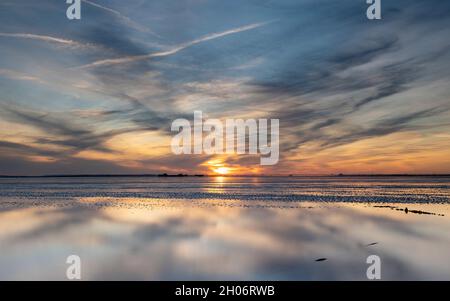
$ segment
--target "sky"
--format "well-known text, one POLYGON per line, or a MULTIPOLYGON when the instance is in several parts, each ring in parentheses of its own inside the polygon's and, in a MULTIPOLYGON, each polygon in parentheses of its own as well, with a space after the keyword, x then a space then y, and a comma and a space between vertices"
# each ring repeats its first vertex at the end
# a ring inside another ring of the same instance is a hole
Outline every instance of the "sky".
POLYGON ((81 20, 67 20, 66 14, 67 5, 64 0, 0 0, 0 175, 99 174, 177 173, 284 174, 450 173, 450 2, 440 0, 382 1, 382 20, 367 20, 366 15, 366 0, 179 0, 175 1, 113 0, 82 0, 81 20), (193 112, 201 109, 205 118, 280 119, 280 159, 277 165, 261 167, 258 155, 174 155, 171 150, 171 122, 178 118, 193 120, 193 112))

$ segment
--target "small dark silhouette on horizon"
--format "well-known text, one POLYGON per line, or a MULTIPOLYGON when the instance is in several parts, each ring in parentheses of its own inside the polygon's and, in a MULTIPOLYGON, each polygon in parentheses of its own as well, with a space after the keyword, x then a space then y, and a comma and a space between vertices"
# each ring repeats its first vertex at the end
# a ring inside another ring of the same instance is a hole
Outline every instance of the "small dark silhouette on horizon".
MULTIPOLYGON (((194 175, 178 173, 180 174, 173 174, 163 173, 161 174, 65 174, 43 175, 0 175, 0 178, 48 178, 55 177, 68 178, 72 177, 76 178, 85 177, 214 177, 220 175, 208 174, 192 174, 194 175)), ((380 177, 450 177, 450 174, 348 174, 338 173, 340 174, 316 175, 299 175, 291 174, 285 175, 281 174, 271 175, 266 174, 256 175, 235 175, 241 177, 298 177, 302 178, 315 177, 380 177)), ((233 177, 233 175, 224 175, 229 177, 233 177)))

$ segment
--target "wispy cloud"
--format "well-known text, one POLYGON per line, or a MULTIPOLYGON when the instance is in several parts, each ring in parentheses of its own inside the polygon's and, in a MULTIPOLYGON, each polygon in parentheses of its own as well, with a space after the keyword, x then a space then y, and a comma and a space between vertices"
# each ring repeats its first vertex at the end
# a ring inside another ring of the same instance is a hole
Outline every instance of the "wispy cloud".
POLYGON ((56 44, 63 46, 72 47, 84 47, 95 48, 99 46, 89 43, 84 43, 73 40, 61 38, 45 35, 41 35, 29 33, 0 33, 0 37, 10 38, 27 39, 39 41, 56 44))
POLYGON ((102 5, 86 0, 82 0, 82 2, 103 10, 114 15, 119 19, 123 21, 124 23, 130 27, 140 31, 150 33, 154 35, 159 37, 159 35, 158 35, 149 29, 149 28, 142 26, 129 18, 118 11, 102 5))
POLYGON ((254 29, 265 25, 271 22, 271 21, 268 22, 256 23, 248 25, 217 33, 213 33, 185 43, 179 45, 171 49, 164 51, 156 52, 148 54, 143 55, 129 56, 120 58, 112 59, 99 60, 92 63, 77 67, 76 69, 83 69, 110 65, 114 65, 128 63, 137 61, 144 60, 156 57, 162 57, 171 55, 175 54, 180 51, 197 44, 230 35, 254 29))
POLYGON ((31 81, 42 82, 39 78, 23 73, 14 70, 6 69, 1 69, 0 67, 0 76, 2 76, 11 79, 18 80, 31 81))

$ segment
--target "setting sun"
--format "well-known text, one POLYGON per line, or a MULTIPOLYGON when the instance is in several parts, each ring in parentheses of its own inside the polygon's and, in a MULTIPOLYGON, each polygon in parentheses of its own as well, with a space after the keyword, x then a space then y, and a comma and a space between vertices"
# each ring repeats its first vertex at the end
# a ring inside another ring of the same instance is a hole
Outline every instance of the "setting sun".
POLYGON ((218 174, 224 175, 229 173, 230 171, 230 169, 226 167, 220 167, 215 169, 214 168, 214 172, 218 174))

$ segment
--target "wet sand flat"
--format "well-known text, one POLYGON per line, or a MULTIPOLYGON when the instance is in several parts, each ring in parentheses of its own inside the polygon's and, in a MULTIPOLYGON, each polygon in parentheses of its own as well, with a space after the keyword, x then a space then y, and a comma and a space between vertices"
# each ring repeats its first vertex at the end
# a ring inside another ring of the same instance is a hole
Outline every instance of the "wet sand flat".
POLYGON ((374 177, 360 178, 328 177, 306 178, 288 177, 242 178, 232 177, 178 178, 127 178, 16 178, 0 179, 0 280, 66 280, 66 257, 74 253, 82 259, 82 280, 366 280, 367 260, 368 255, 378 255, 382 261, 382 280, 450 280, 450 177, 374 177))

